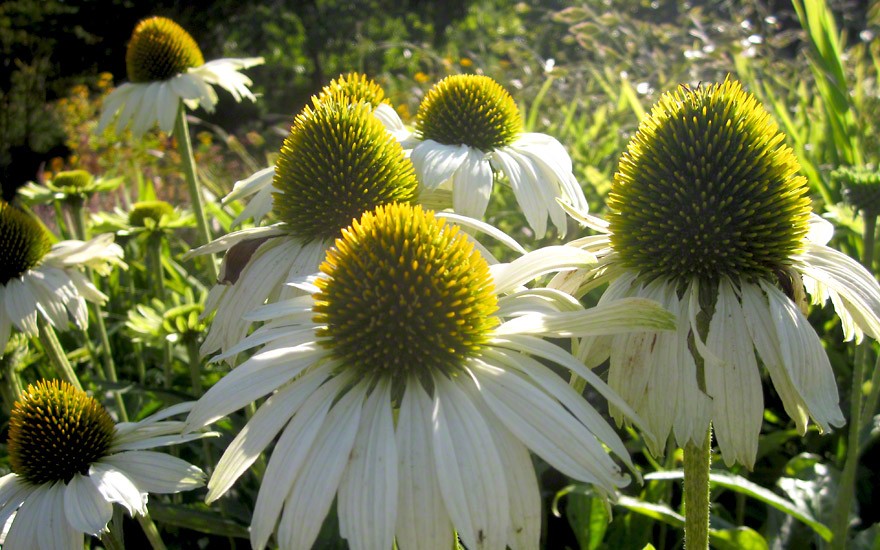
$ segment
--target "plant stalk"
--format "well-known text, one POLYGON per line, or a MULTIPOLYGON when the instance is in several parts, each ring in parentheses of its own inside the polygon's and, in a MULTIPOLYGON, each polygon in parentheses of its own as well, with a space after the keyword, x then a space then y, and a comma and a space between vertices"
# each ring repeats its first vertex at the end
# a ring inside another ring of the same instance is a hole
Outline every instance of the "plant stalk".
POLYGON ((61 379, 67 382, 77 389, 84 390, 81 385, 75 372, 71 366, 54 330, 42 316, 38 315, 38 321, 39 339, 47 355, 56 368, 57 374, 61 379))
MULTIPOLYGON (((856 350, 852 375, 850 398, 850 416, 845 459, 834 509, 832 513, 831 524, 833 535, 832 544, 834 548, 845 548, 848 539, 849 519, 852 502, 855 498, 855 481, 860 453, 860 438, 863 420, 863 382, 871 344, 863 341, 856 350)), ((863 253, 862 262, 870 272, 873 262, 873 255, 877 217, 872 215, 864 215, 863 253)), ((876 397, 869 396, 867 404, 876 403, 876 397)), ((872 387, 872 395, 877 390, 872 387)))
POLYGON ((689 550, 701 550, 709 548, 709 529, 710 493, 709 476, 711 464, 711 427, 702 444, 698 446, 689 442, 684 449, 684 490, 685 512, 685 547, 689 550))
MULTIPOLYGON (((179 106, 174 131, 176 136, 185 176, 188 184, 193 210, 196 217, 201 245, 209 243, 212 239, 209 226, 206 219, 200 187, 198 181, 195 161, 192 149, 186 116, 185 107, 181 101, 179 106)), ((218 269, 213 255, 208 255, 210 273, 214 281, 218 276, 218 269)))
POLYGON ((153 550, 167 550, 162 539, 158 529, 148 513, 144 515, 137 515, 136 517, 143 531, 150 543, 153 550))

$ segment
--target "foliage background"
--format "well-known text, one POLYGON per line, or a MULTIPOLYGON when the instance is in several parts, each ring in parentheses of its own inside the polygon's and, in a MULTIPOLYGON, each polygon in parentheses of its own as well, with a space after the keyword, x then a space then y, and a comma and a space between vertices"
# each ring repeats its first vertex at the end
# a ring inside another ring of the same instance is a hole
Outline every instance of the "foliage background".
MULTIPOLYGON (((840 191, 828 175, 840 164, 879 164, 878 134, 880 46, 880 7, 877 2, 835 1, 830 3, 840 42, 837 56, 819 50, 814 34, 804 30, 794 6, 781 0, 741 0, 677 2, 634 0, 513 2, 508 0, 430 2, 426 0, 339 0, 240 2, 233 0, 147 3, 130 0, 7 0, 0 5, 0 178, 7 198, 26 180, 46 178, 61 169, 84 168, 107 177, 122 176, 127 182, 118 193, 93 200, 89 205, 96 214, 156 195, 175 204, 186 204, 173 139, 157 132, 138 144, 93 132, 102 97, 117 83, 125 82, 124 49, 135 22, 148 15, 165 15, 179 22, 199 42, 206 58, 264 56, 266 65, 249 70, 259 102, 238 104, 223 96, 215 114, 196 111, 193 131, 202 180, 215 197, 228 192, 234 182, 269 164, 292 119, 312 93, 338 74, 356 69, 379 80, 404 120, 411 120, 425 91, 444 75, 474 71, 494 77, 514 95, 523 111, 527 129, 554 135, 567 147, 593 210, 601 214, 618 158, 640 118, 661 93, 682 84, 720 81, 730 73, 766 102, 798 154, 814 192, 816 211, 830 215, 839 226, 836 243, 854 257, 862 255, 861 226, 856 214, 840 204, 840 191)), ((608 524, 605 509, 583 489, 539 463, 547 505, 546 548, 640 548, 650 540, 659 548, 680 548, 678 487, 674 481, 656 478, 632 487, 608 524)), ((798 436, 771 389, 756 470, 732 471, 781 496, 826 524, 844 452, 843 434, 798 436)), ((714 540, 721 548, 824 547, 817 531, 735 486, 714 488, 713 525, 726 534, 714 540)), ((132 293, 116 295, 108 310, 117 363, 134 373, 134 362, 144 360, 147 377, 136 384, 131 397, 147 407, 186 397, 186 384, 157 390, 162 341, 143 337, 138 349, 124 326, 131 310, 148 301, 146 269, 136 265, 126 279, 107 281, 132 293)), ((204 543, 232 545, 246 523, 256 484, 252 479, 227 501, 219 518, 192 502, 192 514, 176 532, 179 548, 194 548, 204 543)), ((855 547, 876 548, 880 507, 877 489, 880 472, 880 423, 876 418, 865 434, 857 491, 855 547)), ((853 347, 840 344, 840 327, 830 312, 814 307, 810 319, 825 338, 840 383, 842 409, 849 410, 853 347)), ((204 290, 205 283, 189 273, 195 266, 175 261, 193 239, 185 227, 166 243, 166 276, 178 306, 204 290)), ((501 189, 489 213, 490 221, 524 242, 533 242, 509 195, 501 189)), ((680 457, 672 450, 661 464, 647 456, 636 434, 631 434, 629 448, 646 472, 678 469, 680 457)), ((179 341, 172 351, 185 381, 186 341, 179 341)), ((156 519, 174 524, 176 511, 163 512, 163 503, 150 504, 156 519)), ((233 417, 222 426, 229 435, 244 423, 244 417, 233 417)), ((217 222, 227 230, 231 215, 214 206, 217 222)), ((216 367, 203 373, 206 386, 223 374, 216 367)), ((340 545, 328 523, 326 547, 340 545)), ((53 211, 40 211, 51 226, 53 211)), ((63 218, 54 229, 65 233, 63 218)))

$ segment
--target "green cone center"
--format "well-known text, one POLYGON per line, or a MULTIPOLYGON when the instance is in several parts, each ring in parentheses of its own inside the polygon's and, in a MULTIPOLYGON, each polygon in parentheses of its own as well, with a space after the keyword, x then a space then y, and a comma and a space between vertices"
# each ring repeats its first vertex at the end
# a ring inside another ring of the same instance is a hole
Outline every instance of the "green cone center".
POLYGON ((29 270, 37 266, 51 248, 51 238, 47 231, 31 216, 0 200, 0 284, 4 285, 14 278, 20 277, 29 270))
POLYGON ((477 75, 454 75, 441 80, 427 93, 418 110, 416 130, 421 139, 430 140, 449 145, 466 145, 486 152, 512 143, 522 130, 522 119, 516 103, 507 91, 490 77, 477 75))
POLYGON ((346 73, 332 80, 328 85, 324 86, 318 96, 319 101, 344 97, 351 103, 368 102, 374 109, 383 103, 388 103, 383 89, 373 80, 361 73, 346 73))
POLYGON ((460 371, 463 361, 478 354, 496 324, 497 299, 487 263, 462 233, 419 206, 396 204, 377 208, 346 229, 329 252, 320 270, 328 277, 317 280, 320 292, 315 295, 315 321, 327 327, 319 331, 322 341, 347 368, 360 369, 362 376, 422 376, 435 372, 450 374, 460 371))
POLYGON ((94 176, 85 170, 74 170, 70 171, 63 171, 56 174, 52 182, 53 187, 62 191, 66 194, 71 195, 82 193, 86 193, 91 191, 95 180, 94 176))
POLYGON ((106 455, 115 434, 114 422, 105 409, 94 399, 64 382, 54 381, 42 381, 28 387, 14 406, 10 417, 8 451, 12 470, 26 481, 35 484, 58 482, 68 482, 76 473, 87 474, 91 464, 106 455))
POLYGON ((163 216, 170 216, 174 213, 174 209, 172 205, 164 201, 154 200, 156 201, 143 201, 134 203, 129 214, 129 224, 134 227, 145 227, 147 220, 151 220, 155 223, 159 223, 163 216))
POLYGON ((800 251, 811 211, 806 179, 798 175, 799 163, 768 113, 751 94, 744 92, 738 82, 726 81, 721 84, 682 89, 664 94, 634 135, 620 161, 608 201, 612 244, 624 265, 637 270, 647 277, 717 280, 721 277, 770 278, 774 271, 790 264, 789 256, 800 251))
POLYGON ((399 144, 372 113, 370 104, 331 100, 315 101, 312 107, 307 107, 296 117, 276 162, 273 186, 280 191, 274 195, 274 212, 285 222, 293 235, 306 241, 334 238, 364 212, 392 202, 412 202, 416 198, 417 182, 412 164, 399 144))
POLYGON ((129 42, 126 54, 126 61, 128 77, 131 82, 140 83, 167 80, 192 68, 204 65, 204 59, 202 53, 194 39, 185 30, 172 20, 162 17, 151 17, 138 23, 129 42))

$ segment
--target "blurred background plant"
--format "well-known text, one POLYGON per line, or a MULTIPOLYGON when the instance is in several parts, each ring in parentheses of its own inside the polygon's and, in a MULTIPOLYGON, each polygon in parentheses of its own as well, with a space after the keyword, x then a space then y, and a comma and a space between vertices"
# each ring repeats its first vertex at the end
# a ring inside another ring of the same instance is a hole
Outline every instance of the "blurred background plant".
MULTIPOLYGON (((132 268, 98 282, 111 299, 104 311, 120 382, 101 381, 80 335, 63 335, 63 344, 85 380, 110 400, 110 391, 122 391, 129 409, 140 418, 163 406, 197 395, 221 376, 226 367, 193 359, 204 324, 198 317, 209 281, 202 264, 180 258, 195 240, 174 138, 154 130, 139 142, 113 132, 93 133, 104 96, 125 80, 125 44, 136 21, 148 15, 170 16, 193 35, 207 58, 264 56, 266 64, 248 71, 261 100, 238 104, 222 93, 215 115, 196 110, 190 118, 195 153, 216 233, 228 231, 242 204, 218 204, 234 183, 269 165, 296 114, 314 92, 340 73, 360 70, 378 81, 405 122, 411 123, 424 93, 446 74, 475 73, 490 75, 511 92, 522 110, 526 129, 553 135, 568 149, 593 212, 601 214, 619 156, 645 112, 665 91, 733 76, 764 101, 798 155, 813 192, 816 211, 835 221, 835 245, 878 270, 864 210, 845 201, 846 171, 876 174, 880 160, 880 38, 880 3, 764 0, 693 0, 685 3, 638 0, 428 2, 423 0, 274 0, 250 4, 231 0, 141 3, 124 0, 9 0, 0 4, 0 176, 6 199, 29 180, 36 183, 20 196, 62 238, 74 234, 53 193, 41 194, 62 171, 83 169, 105 181, 121 178, 118 189, 103 189, 87 199, 89 233, 115 232, 132 268), (139 225, 130 216, 137 203, 159 200, 173 204, 173 213, 139 225)), ((809 318, 825 340, 838 379, 843 410, 863 401, 852 485, 840 485, 850 438, 844 429, 827 436, 798 434, 773 392, 768 392, 759 457, 754 471, 720 471, 713 481, 713 545, 719 548, 821 548, 831 546, 833 499, 842 492, 851 500, 849 548, 877 548, 880 522, 880 417, 876 416, 878 378, 874 346, 864 350, 865 378, 858 377, 855 346, 840 344, 842 330, 829 311, 814 306, 809 318)), ((644 485, 633 484, 613 509, 613 520, 598 498, 538 462, 546 501, 544 546, 550 548, 680 548, 682 518, 677 473, 681 457, 671 451, 661 464, 651 458, 634 432, 627 445, 647 475, 644 485)), ((261 461, 216 511, 190 498, 151 502, 151 512, 179 548, 242 546, 263 465, 261 461)), ((508 188, 496 186, 487 219, 530 247, 559 242, 552 232, 539 243, 533 240, 508 188)), ((246 415, 235 415, 218 423, 226 438, 181 450, 205 467, 246 421, 246 415)), ((3 357, 1 376, 39 377, 41 349, 35 346, 3 357)), ((324 548, 344 548, 331 517, 320 539, 324 548)))

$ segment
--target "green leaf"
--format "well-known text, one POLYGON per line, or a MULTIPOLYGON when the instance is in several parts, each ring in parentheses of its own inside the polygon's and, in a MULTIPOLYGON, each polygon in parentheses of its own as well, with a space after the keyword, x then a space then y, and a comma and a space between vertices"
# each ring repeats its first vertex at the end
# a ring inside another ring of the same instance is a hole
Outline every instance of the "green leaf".
POLYGON ((248 539, 249 535, 248 528, 230 519, 222 517, 218 512, 209 510, 205 508, 199 509, 188 506, 160 503, 151 501, 149 507, 150 515, 156 522, 193 530, 204 533, 218 536, 248 539))
MULTIPOLYGON (((807 525, 826 541, 830 541, 832 537, 831 530, 813 517, 809 511, 782 497, 740 476, 718 473, 711 473, 710 478, 710 485, 723 487, 756 499, 791 516, 807 525)), ((680 471, 669 471, 649 474, 645 476, 645 480, 667 480, 682 479, 684 473, 680 471)))
POLYGON ((602 499, 579 492, 573 492, 568 495, 566 503, 566 515, 579 544, 580 550, 595 550, 601 545, 611 518, 602 499))

